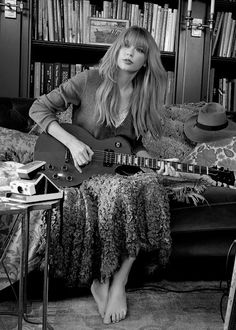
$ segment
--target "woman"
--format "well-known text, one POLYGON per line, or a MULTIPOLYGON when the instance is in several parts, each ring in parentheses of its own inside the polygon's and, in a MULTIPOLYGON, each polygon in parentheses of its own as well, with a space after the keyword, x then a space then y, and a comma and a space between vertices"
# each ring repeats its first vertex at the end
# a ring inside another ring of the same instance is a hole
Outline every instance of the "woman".
MULTIPOLYGON (((161 117, 166 81, 166 73, 161 63, 160 52, 150 33, 144 29, 136 26, 132 26, 121 33, 108 50, 102 59, 98 70, 86 71, 78 74, 48 94, 42 96, 34 102, 30 110, 30 117, 40 125, 42 129, 60 141, 70 150, 75 166, 79 172, 82 172, 82 166, 90 162, 93 156, 93 148, 84 142, 78 140, 72 135, 61 127, 57 120, 55 112, 65 111, 69 104, 74 104, 73 123, 82 127, 96 138, 101 139, 121 135, 129 140, 133 152, 140 156, 149 156, 142 144, 141 137, 149 131, 156 138, 161 137, 161 117)), ((130 270, 136 257, 125 256, 119 270, 113 275, 112 279, 108 278, 102 282, 98 279, 94 279, 91 287, 91 291, 96 302, 104 323, 118 322, 126 317, 127 305, 125 288, 130 270)), ((175 174, 173 169, 163 164, 157 173, 170 174, 175 174)))

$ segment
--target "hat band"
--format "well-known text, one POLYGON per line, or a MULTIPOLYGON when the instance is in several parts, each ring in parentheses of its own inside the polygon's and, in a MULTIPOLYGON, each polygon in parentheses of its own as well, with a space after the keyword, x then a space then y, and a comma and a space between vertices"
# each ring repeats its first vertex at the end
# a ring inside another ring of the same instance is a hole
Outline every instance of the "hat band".
POLYGON ((224 124, 216 126, 210 126, 202 124, 201 124, 198 122, 196 122, 196 125, 194 125, 201 129, 203 130, 212 131, 216 131, 221 130, 227 127, 228 125, 228 121, 224 123, 224 124))

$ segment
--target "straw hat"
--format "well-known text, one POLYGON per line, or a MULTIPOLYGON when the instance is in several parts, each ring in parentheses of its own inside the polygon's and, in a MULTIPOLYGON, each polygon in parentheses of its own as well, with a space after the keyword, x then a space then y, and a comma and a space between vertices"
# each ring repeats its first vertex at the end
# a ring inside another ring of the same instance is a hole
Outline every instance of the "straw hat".
POLYGON ((236 123, 228 119, 226 115, 226 111, 224 107, 218 103, 212 102, 207 104, 201 109, 200 109, 198 114, 190 117, 184 124, 184 132, 188 139, 195 142, 209 142, 228 138, 236 136, 236 123))

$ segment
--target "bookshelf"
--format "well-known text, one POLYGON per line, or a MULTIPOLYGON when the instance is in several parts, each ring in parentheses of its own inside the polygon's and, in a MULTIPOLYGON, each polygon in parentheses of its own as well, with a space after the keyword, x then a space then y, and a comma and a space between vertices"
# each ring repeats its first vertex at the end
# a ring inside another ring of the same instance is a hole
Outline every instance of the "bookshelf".
MULTIPOLYGON (((69 3, 70 1, 61 0, 39 1, 27 1, 28 11, 25 16, 28 16, 28 25, 24 31, 24 40, 28 39, 28 50, 24 50, 24 58, 23 69, 24 74, 21 80, 21 96, 28 97, 35 97, 34 90, 34 66, 35 62, 46 63, 66 63, 70 65, 80 64, 86 67, 86 68, 97 64, 108 48, 108 45, 91 44, 86 42, 85 38, 77 38, 76 41, 72 39, 65 39, 65 32, 61 29, 60 37, 58 40, 58 26, 62 24, 54 21, 50 29, 54 31, 49 34, 49 21, 47 22, 48 30, 45 35, 45 23, 46 18, 41 10, 43 6, 47 6, 47 12, 51 3, 58 4, 62 2, 69 3), (42 23, 38 24, 40 19, 42 23), (54 30, 57 25, 57 31, 54 30), (39 7, 35 8, 38 3, 39 7)), ((166 102, 174 104, 175 100, 176 72, 177 62, 176 49, 178 48, 179 18, 178 8, 180 1, 170 0, 166 1, 162 0, 157 3, 145 2, 138 0, 132 0, 127 2, 121 1, 139 9, 140 18, 132 19, 131 24, 135 24, 143 26, 142 20, 144 20, 145 7, 148 3, 152 8, 155 6, 161 8, 162 11, 169 9, 169 12, 174 12, 178 13, 175 18, 175 30, 172 37, 172 48, 166 46, 171 43, 164 43, 164 39, 162 40, 161 55, 162 61, 165 68, 171 76, 171 95, 166 102)), ((104 1, 98 1, 90 0, 90 7, 91 10, 89 15, 102 15, 101 13, 104 9, 104 1)), ((154 33, 153 30, 154 22, 149 23, 150 33, 154 33)), ((72 0, 72 2, 84 3, 88 3, 88 0, 83 1, 79 0, 72 0)), ((81 35, 85 35, 81 29, 81 35)), ((124 20, 128 17, 122 17, 124 20)), ((166 34, 162 33, 163 37, 166 34)), ((84 17, 81 21, 85 20, 84 17)))
MULTIPOLYGON (((1 48, 0 75, 2 78, 0 81, 0 96, 23 97, 32 97, 32 64, 36 62, 47 63, 61 63, 90 65, 96 64, 106 51, 108 47, 107 45, 90 44, 81 40, 78 42, 58 41, 43 40, 36 32, 34 24, 35 19, 34 8, 34 0, 24 0, 24 10, 21 16, 18 14, 15 20, 5 18, 3 9, 0 9, 0 38, 1 48)), ((187 0, 150 0, 153 6, 158 4, 164 9, 167 3, 169 8, 178 10, 173 50, 168 52, 164 47, 161 51, 161 55, 164 66, 167 71, 172 74, 172 94, 171 98, 168 102, 181 104, 181 103, 205 101, 209 100, 213 95, 213 87, 217 85, 217 79, 222 77, 226 71, 228 77, 234 77, 235 58, 228 58, 219 56, 211 55, 209 47, 209 29, 202 32, 201 37, 192 37, 190 31, 186 31, 186 24, 187 0), (208 81, 210 77, 214 81, 210 84, 212 89, 210 93, 208 81), (187 39, 187 49, 185 52, 186 41, 187 39), (214 74, 214 80, 212 77, 212 71, 214 74)), ((201 18, 205 23, 209 10, 211 0, 192 0, 193 9, 192 12, 194 18, 201 18)), ((216 0, 216 11, 226 11, 231 10, 235 17, 235 1, 225 0, 216 0)), ((143 15, 141 19, 144 19, 144 9, 146 2, 139 0, 127 0, 126 2, 137 6, 143 15)), ((104 10, 104 1, 90 0, 93 10, 95 9, 99 12, 104 10)), ((36 3, 48 3, 49 1, 41 0, 36 3)), ((51 0, 59 3, 63 0, 51 0)), ((78 2, 83 0, 71 0, 78 2)))
POLYGON ((210 83, 207 93, 208 100, 218 102, 224 106, 228 112, 236 112, 236 2, 231 0, 216 0, 215 25, 213 30, 212 43, 212 49, 206 49, 206 59, 210 55, 210 66, 209 79, 210 83))
POLYGON ((108 45, 90 44, 88 40, 89 28, 83 24, 88 21, 88 17, 93 17, 118 20, 119 19, 129 20, 130 25, 139 25, 147 28, 160 46, 163 65, 168 72, 169 81, 168 82, 169 91, 166 97, 166 103, 175 103, 175 98, 176 52, 178 45, 178 30, 179 20, 178 5, 179 1, 170 0, 166 1, 162 0, 157 4, 152 2, 145 2, 138 0, 129 2, 118 0, 105 1, 71 0, 58 0, 40 1, 32 0, 30 9, 31 23, 30 54, 30 78, 27 83, 27 94, 31 97, 36 97, 45 92, 44 90, 38 91, 38 85, 41 83, 37 83, 37 92, 34 91, 34 79, 42 80, 42 74, 38 68, 36 79, 34 65, 41 63, 41 70, 45 70, 45 63, 66 63, 73 66, 77 64, 87 68, 97 64, 108 48, 108 45), (80 18, 76 27, 73 23, 75 15, 80 18), (79 7, 72 7, 76 3, 79 7), (159 26, 158 30, 161 33, 157 33, 157 26, 159 26))

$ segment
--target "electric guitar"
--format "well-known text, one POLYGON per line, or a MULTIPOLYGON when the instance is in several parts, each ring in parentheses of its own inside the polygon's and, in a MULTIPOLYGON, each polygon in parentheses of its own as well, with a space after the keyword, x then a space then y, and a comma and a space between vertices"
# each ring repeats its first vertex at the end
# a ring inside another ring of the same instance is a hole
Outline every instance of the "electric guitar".
MULTIPOLYGON (((117 169, 121 166, 125 165, 135 167, 151 168, 155 170, 159 169, 163 160, 141 157, 131 154, 130 145, 123 137, 119 136, 107 139, 97 140, 89 133, 79 126, 65 123, 62 127, 77 138, 91 147, 94 152, 92 160, 90 163, 82 167, 82 174, 75 168, 72 157, 68 149, 63 144, 53 137, 44 133, 40 135, 36 142, 34 153, 34 160, 41 160, 46 161, 44 172, 58 187, 65 187, 76 186, 93 175, 100 174, 115 174, 117 169)), ((211 167, 189 164, 179 162, 165 161, 165 163, 169 163, 176 171, 181 172, 201 174, 209 175, 213 180, 229 185, 234 185, 235 179, 234 172, 223 168, 211 167)))

